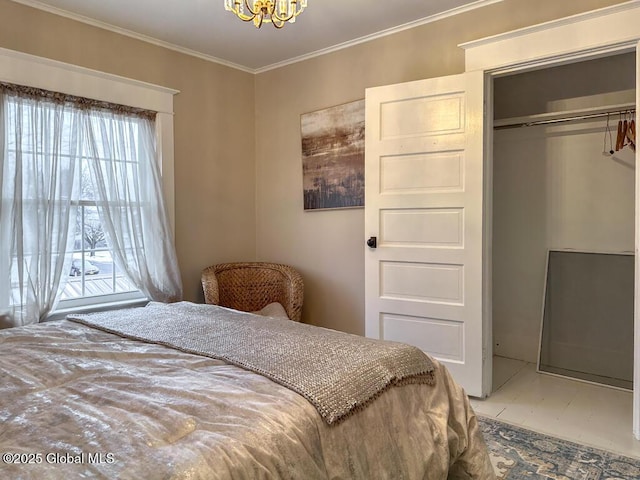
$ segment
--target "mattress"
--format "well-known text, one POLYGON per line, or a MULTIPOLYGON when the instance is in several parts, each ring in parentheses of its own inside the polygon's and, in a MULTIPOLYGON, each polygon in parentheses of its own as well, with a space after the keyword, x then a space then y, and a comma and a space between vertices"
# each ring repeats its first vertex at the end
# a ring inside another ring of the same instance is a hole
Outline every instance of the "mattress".
POLYGON ((387 389, 370 404, 337 424, 328 425, 311 403, 300 394, 257 373, 217 359, 123 337, 66 320, 0 331, 0 455, 0 478, 21 479, 114 478, 129 479, 397 479, 494 478, 486 447, 467 397, 443 366, 433 359, 435 384, 406 384, 387 389))

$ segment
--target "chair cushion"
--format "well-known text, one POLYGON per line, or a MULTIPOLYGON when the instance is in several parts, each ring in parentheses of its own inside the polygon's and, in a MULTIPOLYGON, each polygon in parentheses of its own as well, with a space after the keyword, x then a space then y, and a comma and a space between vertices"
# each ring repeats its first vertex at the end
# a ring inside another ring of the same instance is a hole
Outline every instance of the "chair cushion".
POLYGON ((260 310, 251 312, 252 313, 263 316, 279 318, 288 319, 288 317, 283 305, 278 302, 274 302, 267 305, 260 310))

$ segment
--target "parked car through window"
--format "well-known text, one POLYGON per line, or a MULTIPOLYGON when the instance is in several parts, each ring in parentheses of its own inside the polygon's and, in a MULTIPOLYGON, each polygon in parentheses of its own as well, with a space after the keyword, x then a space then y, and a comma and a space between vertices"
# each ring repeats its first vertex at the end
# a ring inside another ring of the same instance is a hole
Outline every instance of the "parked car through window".
POLYGON ((87 260, 83 261, 78 259, 74 259, 70 271, 70 276, 79 276, 83 274, 87 275, 91 275, 99 273, 100 269, 94 264, 87 260))

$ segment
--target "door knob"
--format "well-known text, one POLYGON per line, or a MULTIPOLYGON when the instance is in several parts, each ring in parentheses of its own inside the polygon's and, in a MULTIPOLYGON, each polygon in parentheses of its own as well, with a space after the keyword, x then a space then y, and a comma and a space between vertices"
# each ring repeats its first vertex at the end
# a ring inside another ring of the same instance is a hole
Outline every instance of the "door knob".
POLYGON ((372 248, 376 248, 377 246, 377 237, 373 236, 366 241, 368 247, 372 248))

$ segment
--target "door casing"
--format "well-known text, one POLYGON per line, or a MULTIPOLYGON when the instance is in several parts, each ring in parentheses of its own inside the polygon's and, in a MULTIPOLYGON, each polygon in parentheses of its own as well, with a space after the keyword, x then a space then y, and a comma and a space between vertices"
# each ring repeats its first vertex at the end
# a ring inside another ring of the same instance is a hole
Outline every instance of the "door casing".
MULTIPOLYGON (((493 93, 492 84, 495 77, 635 51, 636 55, 636 107, 640 102, 640 32, 637 27, 640 22, 640 1, 634 0, 621 4, 484 39, 477 40, 460 45, 465 51, 466 71, 483 70, 485 77, 485 151, 483 156, 485 209, 483 216, 483 229, 487 239, 483 256, 483 334, 488 336, 482 340, 491 343, 492 317, 491 301, 492 293, 491 251, 493 170, 493 93)), ((636 168, 635 241, 634 363, 633 422, 633 435, 640 440, 640 208, 640 168, 636 168)), ((483 366, 483 383, 491 379, 492 357, 488 354, 483 366)))

